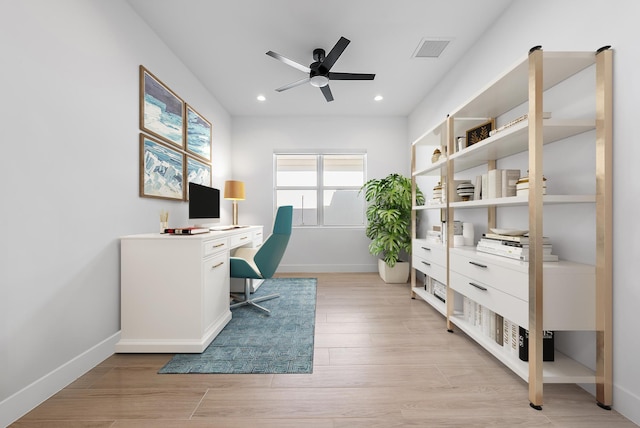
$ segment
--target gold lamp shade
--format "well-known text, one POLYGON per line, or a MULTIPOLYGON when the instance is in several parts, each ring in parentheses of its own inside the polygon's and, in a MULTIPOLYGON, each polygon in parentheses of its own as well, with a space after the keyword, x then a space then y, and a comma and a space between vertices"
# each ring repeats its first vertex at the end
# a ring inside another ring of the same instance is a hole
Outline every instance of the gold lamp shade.
POLYGON ((240 181, 233 180, 225 181, 224 196, 225 199, 232 200, 233 208, 233 225, 238 225, 238 207, 237 200, 245 200, 245 187, 244 182, 240 181))

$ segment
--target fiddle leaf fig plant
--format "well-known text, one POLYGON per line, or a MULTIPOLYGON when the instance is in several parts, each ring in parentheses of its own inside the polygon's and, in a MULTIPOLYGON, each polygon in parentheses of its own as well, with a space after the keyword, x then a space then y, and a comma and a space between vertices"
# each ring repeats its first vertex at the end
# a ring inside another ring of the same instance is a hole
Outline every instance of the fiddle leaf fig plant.
MULTIPOLYGON (((403 250, 409 254, 411 247, 411 233, 410 229, 412 205, 411 180, 397 173, 393 173, 384 178, 368 180, 361 188, 359 192, 364 192, 365 200, 369 203, 366 213, 367 222, 366 235, 372 241, 369 246, 369 252, 375 256, 381 255, 386 264, 393 268, 398 261, 403 250)), ((416 205, 424 205, 424 194, 416 187, 416 205)))

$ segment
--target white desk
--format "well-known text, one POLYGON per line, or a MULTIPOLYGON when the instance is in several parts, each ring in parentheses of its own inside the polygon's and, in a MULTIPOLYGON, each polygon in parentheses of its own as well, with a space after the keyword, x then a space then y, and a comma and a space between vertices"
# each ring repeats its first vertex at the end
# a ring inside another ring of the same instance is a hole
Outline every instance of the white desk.
POLYGON ((255 247, 262 243, 263 226, 250 226, 245 228, 188 236, 153 234, 132 235, 121 238, 121 337, 114 350, 119 353, 201 353, 232 318, 229 306, 230 281, 229 272, 229 259, 231 250, 243 246, 255 247))

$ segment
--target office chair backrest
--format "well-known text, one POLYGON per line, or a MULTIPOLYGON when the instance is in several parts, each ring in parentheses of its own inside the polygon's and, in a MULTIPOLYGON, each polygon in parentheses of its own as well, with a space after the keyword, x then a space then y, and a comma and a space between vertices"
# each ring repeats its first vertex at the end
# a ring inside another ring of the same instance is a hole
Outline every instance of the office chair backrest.
POLYGON ((278 209, 274 223, 273 231, 254 256, 254 261, 264 278, 269 278, 273 276, 285 252, 291 234, 292 228, 293 206, 281 206, 278 209))

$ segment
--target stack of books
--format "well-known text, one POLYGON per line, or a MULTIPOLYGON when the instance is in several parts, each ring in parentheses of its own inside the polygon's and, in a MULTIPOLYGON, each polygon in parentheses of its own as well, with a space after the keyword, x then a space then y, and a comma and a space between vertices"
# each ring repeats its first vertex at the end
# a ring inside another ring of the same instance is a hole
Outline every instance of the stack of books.
POLYGON ((211 231, 207 228, 191 227, 185 227, 183 228, 170 228, 164 229, 164 234, 181 235, 192 235, 205 233, 209 233, 211 231))
MULTIPOLYGON (((529 237, 524 235, 518 236, 504 235, 492 233, 485 233, 478 243, 476 249, 478 252, 482 252, 522 261, 529 261, 529 237)), ((558 261, 558 256, 552 253, 552 246, 548 238, 543 237, 543 261, 548 262, 558 261)))

